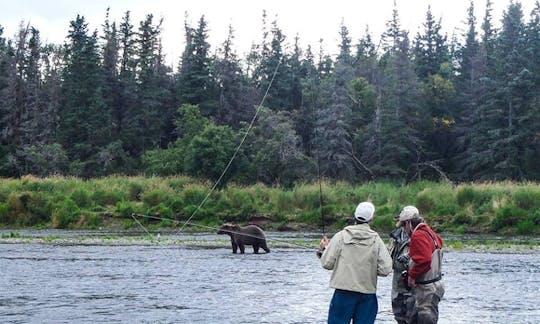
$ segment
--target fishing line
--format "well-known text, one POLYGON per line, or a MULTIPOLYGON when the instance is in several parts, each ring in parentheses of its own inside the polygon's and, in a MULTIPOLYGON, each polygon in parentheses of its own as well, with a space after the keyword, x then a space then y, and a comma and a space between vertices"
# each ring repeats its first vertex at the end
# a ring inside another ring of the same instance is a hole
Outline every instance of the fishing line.
POLYGON ((280 58, 269 84, 263 97, 260 103, 257 108, 255 113, 241 141, 235 150, 233 155, 223 171, 211 189, 195 210, 192 214, 184 223, 178 232, 182 231, 184 228, 190 221, 204 204, 209 197, 221 181, 227 171, 235 158, 241 147, 245 141, 252 127, 267 96, 272 85, 282 60, 282 58, 280 58))
POLYGON ((137 218, 136 218, 134 213, 131 214, 131 215, 134 220, 138 223, 140 227, 142 227, 145 232, 150 236, 151 234, 142 224, 137 218))

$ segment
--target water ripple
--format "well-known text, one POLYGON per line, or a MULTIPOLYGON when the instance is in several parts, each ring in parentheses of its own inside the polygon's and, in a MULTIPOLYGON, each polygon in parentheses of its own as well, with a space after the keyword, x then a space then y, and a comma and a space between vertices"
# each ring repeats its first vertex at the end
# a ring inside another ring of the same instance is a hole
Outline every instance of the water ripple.
MULTIPOLYGON (((0 299, 0 322, 19 323, 216 323, 325 323, 329 304, 333 291, 328 286, 330 272, 323 270, 313 252, 302 249, 273 248, 270 254, 232 254, 230 248, 187 248, 175 246, 76 246, 28 244, 0 244, 0 285, 2 292, 0 299)), ((446 293, 440 305, 440 323, 540 323, 540 312, 537 305, 538 292, 540 288, 540 266, 537 255, 447 252, 444 264, 446 293)), ((391 277, 379 279, 379 312, 377 323, 393 323, 390 301, 391 277)))

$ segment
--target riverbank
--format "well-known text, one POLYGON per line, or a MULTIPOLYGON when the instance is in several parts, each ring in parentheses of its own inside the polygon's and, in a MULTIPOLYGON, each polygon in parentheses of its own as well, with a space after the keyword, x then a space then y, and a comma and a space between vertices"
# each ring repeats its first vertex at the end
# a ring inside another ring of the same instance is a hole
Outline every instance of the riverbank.
MULTIPOLYGON (((203 249, 214 248, 230 248, 230 242, 228 237, 211 233, 153 233, 149 234, 130 232, 118 233, 91 231, 35 231, 17 231, 1 230, 0 235, 0 244, 40 244, 63 245, 81 245, 120 246, 139 245, 143 246, 164 245, 203 249)), ((461 236, 451 235, 447 239, 443 233, 445 240, 445 250, 457 252, 494 253, 540 253, 540 238, 532 239, 525 237, 515 238, 488 236, 461 236)), ((271 248, 291 248, 311 250, 315 251, 318 246, 320 233, 281 232, 269 232, 266 237, 271 248)), ((251 252, 249 246, 246 251, 251 252)))
POLYGON ((0 228, 25 229, 29 228, 54 229, 145 229, 153 231, 187 225, 185 230, 196 231, 207 231, 206 227, 217 227, 226 222, 244 224, 253 223, 261 225, 266 231, 336 231, 347 224, 358 202, 370 199, 376 206, 376 216, 371 226, 376 230, 386 232, 395 227, 395 218, 404 205, 416 205, 428 223, 439 232, 463 234, 487 234, 540 236, 540 183, 503 183, 455 184, 444 182, 421 181, 405 185, 385 182, 354 184, 339 182, 324 182, 320 184, 299 184, 291 188, 272 187, 259 184, 244 186, 230 184, 226 187, 215 191, 210 191, 211 184, 187 177, 124 177, 118 176, 85 180, 76 178, 55 177, 41 178, 26 176, 20 179, 3 179, 0 184, 0 228))

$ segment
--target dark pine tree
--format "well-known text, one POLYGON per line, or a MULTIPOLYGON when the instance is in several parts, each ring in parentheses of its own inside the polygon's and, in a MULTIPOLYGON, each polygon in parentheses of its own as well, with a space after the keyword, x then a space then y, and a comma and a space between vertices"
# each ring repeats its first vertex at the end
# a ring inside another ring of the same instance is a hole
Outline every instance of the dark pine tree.
POLYGON ((318 153, 320 169, 323 176, 335 179, 346 180, 352 181, 355 177, 355 173, 354 164, 352 156, 352 131, 350 123, 352 102, 349 93, 349 85, 354 77, 354 69, 352 65, 352 59, 350 42, 350 38, 348 34, 348 29, 342 24, 340 31, 341 40, 340 47, 340 52, 332 76, 325 81, 322 87, 322 95, 327 99, 323 101, 317 112, 317 118, 314 139, 315 143, 314 148, 318 153))
POLYGON ((255 110, 257 95, 255 89, 249 85, 245 77, 242 72, 240 61, 235 52, 233 46, 234 35, 232 26, 229 26, 229 33, 227 39, 219 50, 219 56, 216 60, 216 78, 219 91, 219 107, 215 116, 217 123, 231 126, 236 129, 239 128, 242 122, 248 122, 254 114, 255 110))
POLYGON ((208 27, 204 16, 201 16, 196 29, 193 28, 186 23, 185 30, 186 45, 180 62, 177 80, 178 83, 177 90, 180 95, 179 101, 176 105, 188 104, 199 105, 203 114, 207 116, 215 116, 218 104, 218 96, 217 87, 213 78, 214 76, 211 70, 213 66, 212 58, 209 53, 210 45, 208 42, 208 27))
POLYGON ((103 74, 98 49, 96 32, 88 36, 88 29, 84 17, 78 15, 76 19, 71 21, 68 42, 65 46, 65 67, 63 73, 63 95, 65 101, 59 113, 60 115, 58 134, 60 143, 64 146, 72 163, 71 168, 71 174, 82 176, 95 176, 101 174, 101 170, 97 167, 98 159, 97 154, 99 150, 108 144, 111 138, 110 115, 103 98, 103 74))

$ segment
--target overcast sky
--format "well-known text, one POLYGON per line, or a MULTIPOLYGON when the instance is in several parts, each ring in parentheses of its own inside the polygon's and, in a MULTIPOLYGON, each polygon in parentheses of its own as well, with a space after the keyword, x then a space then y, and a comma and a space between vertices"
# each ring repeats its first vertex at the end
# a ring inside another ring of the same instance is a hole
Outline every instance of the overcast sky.
MULTIPOLYGON (((84 15, 91 31, 97 29, 100 34, 106 10, 110 6, 111 20, 119 24, 126 11, 131 11, 132 23, 137 27, 147 14, 154 14, 156 23, 160 17, 164 18, 162 36, 168 63, 176 65, 183 49, 185 11, 188 13, 191 26, 196 26, 198 19, 204 14, 209 28, 209 41, 213 50, 223 43, 227 35, 229 23, 235 30, 237 54, 244 55, 249 49, 252 43, 261 41, 262 13, 266 9, 269 23, 276 18, 289 43, 298 34, 303 48, 310 44, 315 51, 319 50, 318 39, 323 38, 327 53, 335 54, 341 21, 343 20, 354 43, 365 34, 367 24, 374 39, 378 40, 392 14, 393 0, 271 0, 265 1, 251 0, 42 0, 0 0, 0 25, 4 27, 4 36, 11 38, 15 35, 21 22, 29 23, 40 31, 43 42, 59 44, 63 43, 69 29, 69 22, 79 14, 84 15)), ((442 27, 449 36, 455 32, 458 36, 463 33, 467 10, 470 0, 397 0, 397 7, 402 27, 415 35, 425 20, 425 14, 430 4, 434 17, 442 19, 442 27)), ((498 27, 503 13, 511 0, 492 0, 494 22, 498 27)), ((484 17, 486 0, 475 0, 475 13, 479 25, 484 17)), ((536 0, 521 0, 527 22, 536 0)))

